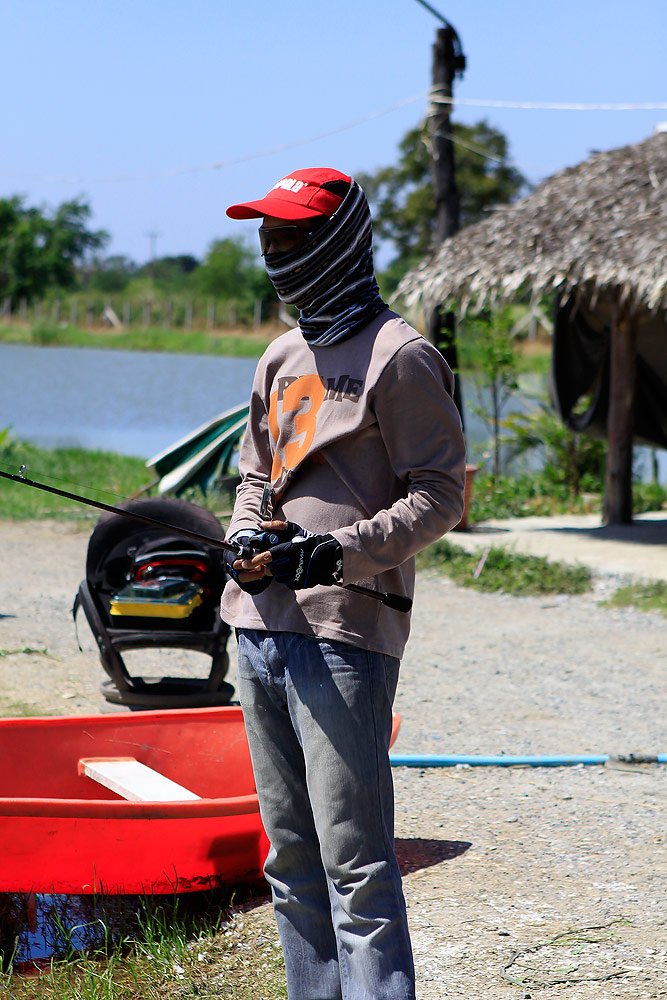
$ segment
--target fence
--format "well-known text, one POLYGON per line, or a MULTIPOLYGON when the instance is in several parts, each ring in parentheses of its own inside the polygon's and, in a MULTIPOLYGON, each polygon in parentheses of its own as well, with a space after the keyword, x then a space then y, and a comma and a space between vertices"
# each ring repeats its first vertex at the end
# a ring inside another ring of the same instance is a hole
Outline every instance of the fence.
POLYGON ((127 299, 117 296, 97 297, 76 295, 29 302, 24 298, 15 303, 7 296, 0 305, 0 318, 6 322, 16 321, 28 325, 39 323, 90 328, 112 327, 122 329, 158 327, 164 329, 177 328, 215 331, 232 328, 242 325, 259 327, 262 323, 279 320, 291 326, 293 321, 279 301, 261 300, 238 302, 228 300, 173 298, 143 300, 127 299))

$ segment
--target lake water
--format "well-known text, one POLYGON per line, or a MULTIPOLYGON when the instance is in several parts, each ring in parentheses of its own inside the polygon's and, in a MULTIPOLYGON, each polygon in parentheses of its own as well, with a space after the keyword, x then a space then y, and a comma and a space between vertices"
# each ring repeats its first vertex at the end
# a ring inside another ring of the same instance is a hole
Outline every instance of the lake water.
POLYGON ((256 359, 246 359, 56 347, 50 348, 0 344, 0 429, 11 425, 14 436, 47 447, 77 446, 149 458, 216 415, 249 399, 256 359))
MULTIPOLYGON (((0 344, 0 429, 10 426, 15 437, 48 447, 78 446, 93 450, 101 449, 148 459, 221 412, 248 401, 257 360, 190 355, 114 351, 109 350, 0 344)), ((468 409, 480 403, 472 381, 463 379, 466 434, 471 460, 479 461, 488 449, 488 432, 482 420, 468 409)), ((546 392, 546 378, 538 376, 524 376, 508 410, 524 410, 533 404, 530 397, 546 392)), ((649 477, 648 449, 635 449, 645 478, 649 477)), ((658 451, 661 482, 667 475, 667 451, 658 451)), ((538 456, 529 465, 539 465, 538 456)))

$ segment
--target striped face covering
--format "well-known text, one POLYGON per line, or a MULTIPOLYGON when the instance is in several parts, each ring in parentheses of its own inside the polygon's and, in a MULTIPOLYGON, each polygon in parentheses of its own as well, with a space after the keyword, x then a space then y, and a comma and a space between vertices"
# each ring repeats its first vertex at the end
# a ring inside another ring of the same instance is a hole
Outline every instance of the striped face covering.
POLYGON ((380 295, 374 272, 373 262, 371 217, 366 195, 353 179, 349 191, 334 214, 295 250, 265 255, 266 270, 279 298, 286 303, 294 305, 300 310, 299 326, 305 340, 313 346, 324 347, 337 343, 351 336, 377 316, 386 306, 380 295))

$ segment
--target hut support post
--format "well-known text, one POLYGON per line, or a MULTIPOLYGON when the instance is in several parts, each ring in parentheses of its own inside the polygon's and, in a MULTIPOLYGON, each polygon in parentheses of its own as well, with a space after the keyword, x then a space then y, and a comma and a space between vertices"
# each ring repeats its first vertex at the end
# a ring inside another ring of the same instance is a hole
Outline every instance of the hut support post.
MULTIPOLYGON (((432 99, 428 117, 428 128, 431 157, 431 175, 435 204, 434 243, 439 244, 459 230, 459 198, 455 175, 454 150, 452 140, 451 103, 456 72, 463 73, 465 66, 465 58, 460 48, 460 41, 454 28, 442 18, 446 27, 438 29, 433 50, 432 73, 432 99)), ((439 305, 432 305, 426 314, 426 337, 436 346, 455 373, 455 401, 463 422, 463 405, 458 366, 455 320, 453 312, 444 313, 439 305)))
POLYGON ((637 335, 630 308, 618 306, 611 331, 610 350, 610 394, 607 426, 608 448, 602 518, 604 524, 629 524, 632 520, 633 415, 636 371, 636 347, 637 335))

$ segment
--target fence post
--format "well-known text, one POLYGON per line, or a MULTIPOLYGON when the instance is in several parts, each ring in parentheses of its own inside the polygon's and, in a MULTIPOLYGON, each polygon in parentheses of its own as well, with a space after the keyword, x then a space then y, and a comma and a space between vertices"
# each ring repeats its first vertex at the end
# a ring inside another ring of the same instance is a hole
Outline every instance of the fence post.
POLYGON ((208 303, 207 314, 207 329, 212 330, 215 325, 215 317, 216 305, 215 300, 211 299, 208 303))
POLYGON ((24 297, 20 299, 19 307, 19 311, 20 321, 23 323, 27 321, 27 299, 24 297))
POLYGON ((169 329, 171 325, 172 309, 172 303, 171 299, 167 299, 164 303, 163 316, 164 328, 169 329))
POLYGON ((94 308, 94 304, 92 301, 88 301, 87 306, 86 316, 86 320, 87 326, 91 327, 94 326, 95 317, 94 308))
POLYGON ((70 323, 73 327, 77 324, 78 318, 78 299, 70 299, 70 308, 69 313, 70 323))
POLYGON ((56 325, 59 321, 60 313, 60 299, 55 299, 52 304, 51 317, 52 322, 56 325))
POLYGON ((2 313, 3 317, 7 318, 11 316, 11 296, 6 296, 3 302, 2 313))
POLYGON ((42 316, 42 304, 41 300, 35 301, 34 312, 34 320, 37 321, 41 320, 42 316))
POLYGON ((190 330, 192 326, 193 316, 193 304, 191 300, 186 303, 185 323, 186 329, 190 330))
POLYGON ((131 323, 131 305, 129 300, 125 300, 123 304, 123 322, 124 326, 129 328, 131 323))
POLYGON ((148 302, 144 302, 143 307, 143 324, 144 328, 148 328, 150 326, 150 322, 151 304, 148 302))
POLYGON ((235 327, 237 323, 237 319, 236 310, 235 304, 231 303, 229 307, 228 315, 229 319, 229 326, 235 327))

